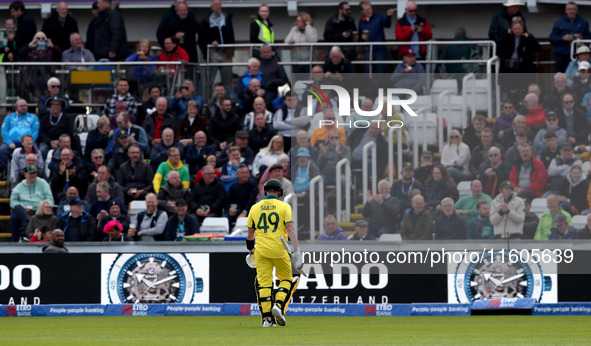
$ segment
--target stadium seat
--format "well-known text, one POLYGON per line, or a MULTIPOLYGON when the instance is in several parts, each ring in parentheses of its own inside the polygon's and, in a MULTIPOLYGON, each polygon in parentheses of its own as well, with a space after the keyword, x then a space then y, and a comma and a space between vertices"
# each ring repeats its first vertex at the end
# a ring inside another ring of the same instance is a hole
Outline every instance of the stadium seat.
POLYGON ((399 234, 383 234, 379 237, 379 241, 402 241, 401 235, 399 234))
POLYGON ((437 145, 437 117, 435 113, 429 112, 421 112, 418 116, 418 118, 414 118, 406 121, 404 124, 408 131, 409 135, 408 137, 409 145, 413 142, 415 138, 419 141, 419 145, 423 145, 425 141, 427 145, 437 145), (415 125, 417 128, 417 136, 414 135, 414 129, 415 125))
POLYGON ((458 81, 455 79, 438 79, 434 81, 430 90, 430 95, 433 107, 437 107, 439 99, 439 94, 447 90, 453 95, 457 95, 459 90, 458 85, 458 81))
POLYGON ((238 230, 247 230, 247 217, 239 217, 236 221, 234 228, 233 228, 232 232, 234 232, 238 230))
POLYGON ((298 98, 298 100, 302 101, 302 96, 306 88, 306 85, 309 84, 313 83, 313 80, 300 80, 296 81, 293 87, 293 90, 296 94, 298 98))
POLYGON ((462 96, 454 95, 450 95, 447 97, 443 96, 442 104, 438 104, 437 109, 438 114, 441 114, 446 120, 446 126, 456 128, 465 129, 467 126, 467 121, 465 121, 462 113, 463 111, 463 103, 464 101, 462 96))
POLYGON ((548 210, 546 198, 536 198, 532 200, 532 202, 530 212, 533 213, 537 214, 539 216, 548 210))
POLYGON ((203 222, 200 227, 200 233, 222 233, 229 234, 229 222, 227 218, 223 217, 208 217, 203 220, 203 222))
POLYGON ((134 200, 133 202, 132 200, 129 206, 129 211, 130 217, 138 214, 142 211, 144 211, 146 210, 146 206, 145 201, 138 200, 134 200))
POLYGON ((471 186, 470 188, 471 182, 469 181, 462 181, 457 185, 458 193, 459 191, 459 196, 460 198, 471 194, 471 186))
POLYGON ((47 154, 46 158, 45 159, 45 172, 47 177, 50 177, 50 173, 49 164, 50 163, 53 156, 54 150, 55 149, 50 149, 47 154))
POLYGON ((572 217, 572 222, 574 227, 578 230, 582 229, 586 226, 587 222, 587 216, 585 215, 576 215, 572 217))

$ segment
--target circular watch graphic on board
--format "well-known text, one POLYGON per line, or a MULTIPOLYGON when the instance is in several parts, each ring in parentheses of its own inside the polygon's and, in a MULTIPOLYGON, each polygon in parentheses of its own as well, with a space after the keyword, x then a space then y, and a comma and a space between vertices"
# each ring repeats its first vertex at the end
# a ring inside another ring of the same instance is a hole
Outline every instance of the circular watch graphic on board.
POLYGON ((118 256, 109 270, 108 279, 108 290, 110 302, 114 304, 129 303, 134 304, 145 303, 191 303, 195 294, 203 291, 203 279, 195 277, 192 266, 183 254, 152 254, 122 254, 118 256))
MULTIPOLYGON (((551 279, 543 275, 540 265, 535 263, 528 263, 520 261, 512 262, 508 261, 506 257, 504 262, 501 253, 495 253, 485 252, 484 255, 480 254, 477 261, 463 261, 457 266, 454 278, 455 293, 459 303, 471 303, 476 300, 507 298, 533 298, 539 302, 544 291, 549 291, 551 287, 551 279)), ((470 259, 475 258, 471 255, 470 259)))

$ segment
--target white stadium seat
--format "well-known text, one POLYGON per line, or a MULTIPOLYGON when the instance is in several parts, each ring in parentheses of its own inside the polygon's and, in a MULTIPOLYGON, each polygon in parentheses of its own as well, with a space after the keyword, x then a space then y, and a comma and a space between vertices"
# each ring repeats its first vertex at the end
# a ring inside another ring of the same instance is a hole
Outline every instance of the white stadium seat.
POLYGON ((471 194, 471 186, 470 188, 471 182, 469 181, 462 181, 457 185, 458 193, 459 191, 459 196, 460 198, 471 194))
POLYGON ((575 229, 580 230, 584 228, 586 226, 587 222, 587 216, 585 215, 576 215, 572 217, 572 222, 575 229))
POLYGON ((401 235, 399 234, 383 234, 379 237, 379 241, 402 241, 401 235))
POLYGON ((200 233, 222 233, 229 234, 229 222, 227 218, 223 217, 208 217, 203 220, 203 222, 200 227, 200 233))

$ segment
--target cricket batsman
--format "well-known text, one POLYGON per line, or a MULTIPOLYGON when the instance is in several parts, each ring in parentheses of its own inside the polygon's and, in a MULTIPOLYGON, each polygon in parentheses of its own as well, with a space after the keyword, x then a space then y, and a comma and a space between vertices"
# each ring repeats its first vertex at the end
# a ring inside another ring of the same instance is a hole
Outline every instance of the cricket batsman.
POLYGON ((251 207, 247 221, 248 231, 246 246, 250 253, 247 257, 247 263, 256 267, 255 289, 262 318, 262 326, 265 327, 285 326, 286 322, 285 315, 289 303, 293 294, 297 288, 299 277, 293 278, 291 265, 293 261, 296 268, 301 268, 303 264, 296 231, 293 226, 292 214, 290 205, 281 201, 283 190, 281 182, 275 179, 270 179, 264 186, 265 198, 251 207), (283 245, 281 236, 286 240, 288 235, 295 250, 292 254, 288 253, 283 245), (278 288, 273 297, 273 267, 279 282, 278 288), (254 264, 251 260, 254 255, 254 264))

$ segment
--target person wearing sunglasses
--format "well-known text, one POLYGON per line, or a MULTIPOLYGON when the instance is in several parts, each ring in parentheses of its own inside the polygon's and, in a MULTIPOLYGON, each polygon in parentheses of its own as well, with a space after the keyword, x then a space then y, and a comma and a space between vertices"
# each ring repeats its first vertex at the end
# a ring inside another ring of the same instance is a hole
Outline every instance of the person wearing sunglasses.
MULTIPOLYGON (((347 2, 343 1, 338 4, 337 9, 337 13, 328 19, 325 25, 323 37, 326 42, 353 42, 357 40, 357 28, 355 23, 355 19, 351 16, 351 5, 347 2)), ((356 59, 356 47, 352 46, 342 46, 343 53, 348 60, 352 60, 356 59)))
MULTIPOLYGON (((396 24, 396 39, 400 41, 417 42, 430 40, 433 36, 429 22, 424 18, 417 14, 417 5, 415 1, 408 1, 405 10, 405 15, 400 18, 396 24)), ((424 58, 427 52, 427 45, 411 45, 409 46, 401 46, 399 49, 400 54, 404 57, 408 50, 412 50, 417 53, 417 58, 419 59, 424 58)))
POLYGON ((448 143, 443 148, 441 158, 441 164, 446 168, 447 172, 454 181, 457 182, 470 179, 471 177, 469 166, 471 155, 468 145, 462 142, 462 137, 459 131, 454 128, 450 133, 448 143))
POLYGON ((62 92, 61 83, 59 79, 55 77, 52 77, 47 80, 47 93, 38 98, 38 116, 40 120, 46 116, 50 114, 51 110, 47 105, 48 100, 57 96, 65 101, 65 105, 62 110, 67 113, 69 110, 69 101, 62 92))
POLYGON ((493 146, 488 149, 488 162, 486 162, 481 166, 480 171, 477 177, 480 181, 482 186, 481 191, 494 199, 500 192, 500 183, 508 179, 512 166, 503 159, 501 151, 497 146, 493 146))

